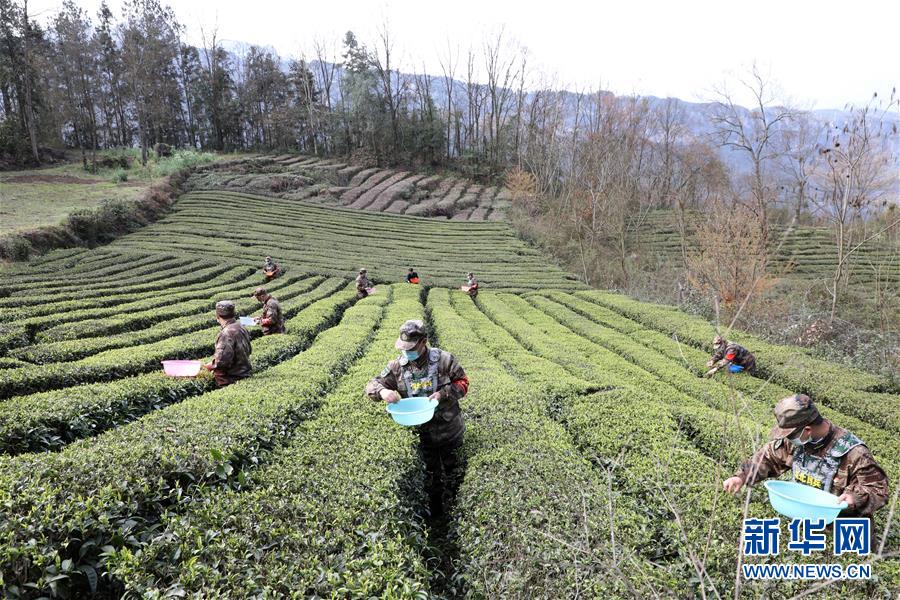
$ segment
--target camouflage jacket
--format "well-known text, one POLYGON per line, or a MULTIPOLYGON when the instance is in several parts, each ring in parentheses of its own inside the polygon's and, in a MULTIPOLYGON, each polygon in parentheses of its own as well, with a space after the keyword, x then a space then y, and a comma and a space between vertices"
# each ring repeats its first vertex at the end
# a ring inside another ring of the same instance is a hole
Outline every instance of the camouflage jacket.
POLYGON ((260 324, 264 335, 283 333, 286 331, 282 310, 279 302, 274 297, 270 296, 264 304, 260 320, 260 324))
POLYGON ((279 269, 278 268, 277 264, 273 261, 265 261, 264 263, 263 270, 266 272, 275 272, 279 269))
POLYGON ((478 290, 478 283, 476 277, 467 278, 467 287, 469 288, 467 293, 471 296, 477 296, 478 290))
POLYGON ((214 355, 211 364, 217 384, 221 386, 228 385, 236 381, 251 376, 252 368, 250 363, 251 345, 249 333, 243 328, 237 320, 233 319, 224 325, 216 338, 214 355))
POLYGON ((390 361, 385 369, 367 384, 364 392, 373 400, 381 401, 380 392, 385 389, 398 391, 403 398, 414 396, 428 396, 436 391, 440 391, 439 404, 432 420, 418 427, 422 444, 428 446, 457 445, 461 443, 465 428, 458 400, 467 394, 469 382, 465 372, 453 355, 433 347, 413 363, 403 357, 390 361))
POLYGON ((735 475, 742 478, 745 483, 751 485, 768 478, 777 477, 791 468, 795 480, 838 496, 846 491, 852 493, 856 500, 856 507, 843 512, 841 516, 869 516, 886 504, 888 497, 888 480, 886 474, 876 462, 870 451, 855 435, 840 427, 833 425, 830 432, 817 448, 796 447, 785 439, 769 441, 738 469, 735 475))
POLYGON ((755 368, 755 356, 748 350, 742 346, 733 342, 729 342, 719 350, 715 350, 711 358, 715 362, 717 367, 723 367, 730 363, 744 367, 746 371, 753 371, 755 368))
POLYGON ((371 287, 371 283, 367 276, 361 274, 356 277, 356 287, 358 296, 362 295, 363 297, 367 294, 366 290, 371 287))

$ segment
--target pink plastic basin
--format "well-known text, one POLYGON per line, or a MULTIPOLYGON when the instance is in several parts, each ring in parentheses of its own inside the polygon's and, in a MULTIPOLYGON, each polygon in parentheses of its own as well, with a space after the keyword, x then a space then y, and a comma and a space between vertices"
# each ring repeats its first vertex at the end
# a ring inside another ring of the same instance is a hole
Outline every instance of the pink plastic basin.
POLYGON ((165 373, 170 376, 185 377, 193 377, 198 375, 200 371, 202 363, 198 360, 168 360, 162 362, 165 373))
POLYGON ((369 287, 371 288, 366 288, 367 295, 372 295, 376 293, 376 289, 373 287, 369 287))

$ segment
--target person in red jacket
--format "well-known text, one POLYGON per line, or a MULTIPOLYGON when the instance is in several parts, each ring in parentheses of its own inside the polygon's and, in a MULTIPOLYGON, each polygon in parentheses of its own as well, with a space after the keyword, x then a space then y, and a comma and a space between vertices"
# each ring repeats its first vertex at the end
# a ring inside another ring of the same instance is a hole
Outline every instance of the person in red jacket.
POLYGON ((730 342, 721 336, 716 335, 713 342, 714 353, 709 360, 706 365, 709 370, 705 373, 705 377, 711 377, 722 368, 728 367, 730 372, 735 373, 745 372, 750 373, 754 373, 756 368, 756 360, 754 355, 748 350, 742 346, 734 342, 730 342))

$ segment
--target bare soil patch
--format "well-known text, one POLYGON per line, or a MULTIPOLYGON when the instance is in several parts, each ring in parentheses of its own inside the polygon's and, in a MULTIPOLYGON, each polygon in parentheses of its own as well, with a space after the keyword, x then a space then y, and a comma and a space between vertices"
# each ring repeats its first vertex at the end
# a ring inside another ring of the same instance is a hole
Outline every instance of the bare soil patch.
POLYGON ((6 183, 53 183, 76 184, 92 184, 103 183, 105 180, 97 179, 87 179, 78 177, 71 175, 43 174, 30 174, 26 175, 19 175, 5 179, 6 183))

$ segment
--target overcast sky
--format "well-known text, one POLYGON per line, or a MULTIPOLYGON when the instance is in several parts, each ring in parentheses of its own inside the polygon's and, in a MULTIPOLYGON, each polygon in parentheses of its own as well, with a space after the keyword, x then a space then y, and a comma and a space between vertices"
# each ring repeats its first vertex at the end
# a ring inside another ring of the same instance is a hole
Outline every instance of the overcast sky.
MULTIPOLYGON (((484 39, 503 28, 506 35, 528 49, 530 64, 543 73, 554 74, 561 87, 598 86, 620 94, 634 93, 699 101, 711 99, 713 87, 745 71, 754 61, 779 84, 787 98, 805 107, 840 108, 849 102, 866 102, 876 90, 884 98, 900 81, 900 52, 897 47, 900 3, 895 0, 794 0, 642 1, 554 0, 539 2, 476 0, 370 0, 278 0, 173 0, 169 2, 186 28, 188 41, 200 45, 201 26, 208 31, 217 25, 220 39, 272 46, 283 56, 309 52, 312 38, 327 40, 339 48, 344 32, 352 29, 363 43, 374 41, 377 24, 387 21, 394 36, 402 70, 422 69, 440 74, 439 54, 446 53, 447 44, 464 52, 470 46, 481 48, 484 39)), ((29 10, 45 19, 61 4, 61 0, 29 0, 29 10)), ((101 0, 75 0, 94 16, 101 0)), ((108 0, 115 13, 120 14, 121 0, 108 0)), ((742 103, 749 103, 747 96, 737 96, 742 103)))

